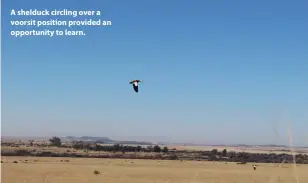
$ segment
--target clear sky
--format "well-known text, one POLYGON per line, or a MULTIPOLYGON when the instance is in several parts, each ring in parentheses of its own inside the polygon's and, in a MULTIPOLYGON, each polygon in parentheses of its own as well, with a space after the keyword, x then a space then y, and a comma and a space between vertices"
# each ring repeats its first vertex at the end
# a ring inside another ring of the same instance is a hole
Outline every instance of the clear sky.
POLYGON ((245 1, 170 0, 134 1, 89 0, 85 1, 61 0, 46 1, 34 0, 3 0, 2 15, 2 135, 36 136, 67 135, 81 135, 104 136, 120 139, 146 139, 164 141, 179 141, 201 143, 246 143, 255 144, 286 143, 288 123, 292 124, 294 143, 300 145, 307 145, 308 141, 308 14, 307 10, 308 2, 304 0, 284 1, 273 0, 245 1), (102 19, 113 21, 111 27, 82 27, 88 35, 84 37, 32 37, 16 38, 9 36, 11 30, 10 21, 17 18, 8 16, 11 8, 45 8, 102 10, 102 19), (136 94, 128 83, 131 79, 141 79, 145 81, 140 86, 140 93, 136 94))

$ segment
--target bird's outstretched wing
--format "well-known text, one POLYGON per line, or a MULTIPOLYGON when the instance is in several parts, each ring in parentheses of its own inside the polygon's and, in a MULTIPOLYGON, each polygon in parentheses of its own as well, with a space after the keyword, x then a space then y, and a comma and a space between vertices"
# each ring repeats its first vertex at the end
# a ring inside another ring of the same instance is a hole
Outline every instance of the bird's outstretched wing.
POLYGON ((138 85, 133 84, 133 87, 134 91, 138 93, 138 85))

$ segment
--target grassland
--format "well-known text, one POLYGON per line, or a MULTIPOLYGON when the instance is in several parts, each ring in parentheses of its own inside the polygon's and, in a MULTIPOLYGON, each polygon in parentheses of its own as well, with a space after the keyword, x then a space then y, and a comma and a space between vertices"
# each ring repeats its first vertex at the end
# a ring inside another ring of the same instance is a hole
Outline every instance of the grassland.
MULTIPOLYGON (((219 151, 223 151, 221 150, 225 149, 228 151, 240 152, 257 153, 273 153, 278 154, 282 153, 291 154, 290 148, 280 147, 257 147, 259 146, 252 147, 236 146, 238 147, 228 146, 183 146, 169 145, 168 148, 171 149, 175 148, 178 150, 183 150, 202 151, 209 151, 213 149, 217 149, 219 151)), ((308 148, 302 148, 294 147, 293 150, 295 154, 308 154, 308 148)))
MULTIPOLYGON (((294 171, 292 164, 258 164, 257 170, 253 171, 252 164, 239 165, 235 163, 196 161, 141 160, 109 159, 73 158, 65 158, 17 157, 2 157, 2 182, 5 183, 99 183, 185 183, 263 183, 291 183, 296 182, 294 171), (94 170, 98 170, 100 174, 93 174, 94 170)), ((299 182, 308 182, 308 165, 297 165, 297 171, 299 178, 299 182)))

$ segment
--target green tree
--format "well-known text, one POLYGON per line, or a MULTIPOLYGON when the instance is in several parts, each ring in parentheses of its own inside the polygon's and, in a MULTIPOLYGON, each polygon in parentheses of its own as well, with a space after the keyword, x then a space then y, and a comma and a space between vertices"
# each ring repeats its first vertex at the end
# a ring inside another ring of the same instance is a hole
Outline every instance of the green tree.
POLYGON ((113 151, 114 153, 119 151, 120 149, 120 144, 114 144, 113 149, 113 151))
POLYGON ((55 136, 50 139, 49 140, 52 146, 60 147, 62 144, 61 139, 55 136))
POLYGON ((165 146, 162 150, 162 152, 166 153, 170 150, 167 149, 169 148, 165 146))
POLYGON ((159 153, 160 151, 161 153, 161 149, 160 146, 156 145, 153 147, 153 152, 159 153))
POLYGON ((142 149, 142 147, 141 146, 137 146, 136 150, 138 151, 136 152, 140 152, 142 149))
POLYGON ((217 149, 213 149, 211 152, 212 155, 217 155, 218 152, 217 149))
POLYGON ((152 152, 153 150, 153 148, 151 144, 150 146, 147 146, 146 150, 145 148, 145 152, 152 152))
POLYGON ((226 157, 227 155, 227 150, 225 148, 222 152, 222 156, 226 157))

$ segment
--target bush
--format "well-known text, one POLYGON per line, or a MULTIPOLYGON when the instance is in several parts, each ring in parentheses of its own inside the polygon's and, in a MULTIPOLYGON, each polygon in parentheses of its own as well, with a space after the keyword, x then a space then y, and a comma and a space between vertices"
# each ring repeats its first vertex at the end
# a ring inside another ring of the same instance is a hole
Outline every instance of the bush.
POLYGON ((100 174, 100 171, 96 170, 94 170, 93 174, 97 175, 100 174))
POLYGON ((154 152, 158 153, 161 152, 161 148, 157 145, 155 145, 153 149, 153 153, 154 152))
POLYGON ((57 137, 53 137, 50 139, 49 140, 51 144, 51 146, 53 146, 60 147, 62 144, 61 139, 57 137))
POLYGON ((178 158, 179 157, 175 154, 172 154, 168 156, 164 159, 171 160, 177 160, 178 158))
POLYGON ((167 153, 168 153, 169 149, 168 151, 168 147, 165 146, 162 150, 162 152, 167 153))
POLYGON ((29 151, 20 149, 20 150, 15 151, 17 156, 29 156, 30 154, 30 152, 29 151))

